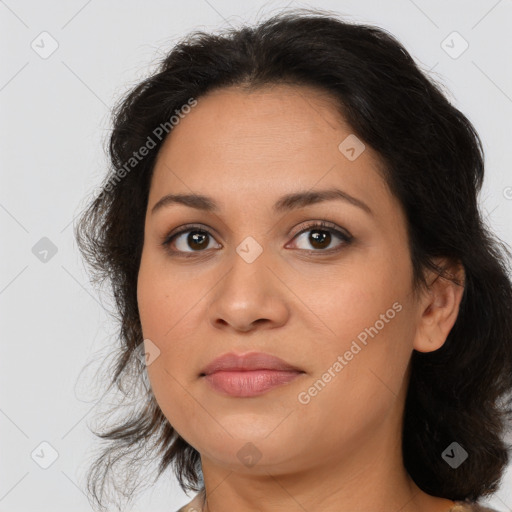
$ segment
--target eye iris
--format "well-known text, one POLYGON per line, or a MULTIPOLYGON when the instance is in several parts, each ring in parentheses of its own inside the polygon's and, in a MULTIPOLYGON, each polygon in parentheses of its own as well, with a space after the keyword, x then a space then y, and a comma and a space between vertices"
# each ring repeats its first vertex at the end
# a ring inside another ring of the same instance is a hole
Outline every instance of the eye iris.
POLYGON ((187 238, 187 242, 191 248, 196 249, 202 250, 206 248, 208 244, 207 241, 207 234, 203 232, 197 231, 191 231, 187 238))
POLYGON ((324 248, 324 245, 327 240, 327 247, 331 240, 331 234, 329 231, 321 230, 312 230, 310 236, 310 242, 313 247, 319 248, 324 248), (318 243, 320 246, 318 247, 318 243))

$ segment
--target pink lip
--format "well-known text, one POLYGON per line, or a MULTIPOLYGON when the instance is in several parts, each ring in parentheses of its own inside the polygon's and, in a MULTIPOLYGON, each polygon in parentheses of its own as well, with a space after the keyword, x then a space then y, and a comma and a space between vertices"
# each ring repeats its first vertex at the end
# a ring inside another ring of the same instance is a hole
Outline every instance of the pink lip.
POLYGON ((201 375, 215 390, 228 395, 238 397, 247 397, 256 396, 276 387, 286 384, 305 372, 287 363, 281 359, 264 353, 251 353, 243 355, 238 355, 234 353, 228 353, 214 360, 204 368, 201 375))
POLYGON ((287 383, 299 376, 303 372, 291 371, 263 370, 253 370, 251 371, 219 371, 205 376, 206 381, 216 390, 222 393, 235 397, 250 397, 259 395, 269 390, 287 383))
POLYGON ((239 355, 231 352, 223 355, 215 359, 202 370, 202 375, 207 375, 219 371, 243 371, 256 370, 303 371, 299 368, 291 365, 279 358, 266 353, 254 352, 239 355))

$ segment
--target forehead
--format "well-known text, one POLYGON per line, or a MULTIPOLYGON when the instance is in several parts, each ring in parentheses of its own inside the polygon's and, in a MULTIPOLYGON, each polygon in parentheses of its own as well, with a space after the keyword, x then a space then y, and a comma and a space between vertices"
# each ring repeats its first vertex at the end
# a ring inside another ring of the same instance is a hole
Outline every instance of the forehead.
POLYGON ((180 122, 172 131, 162 147, 162 152, 175 151, 186 139, 190 146, 194 143, 201 156, 203 152, 217 149, 220 144, 224 153, 250 152, 253 156, 261 152, 264 158, 286 156, 292 151, 300 150, 303 154, 313 147, 327 147, 344 132, 350 132, 350 128, 339 114, 333 98, 315 88, 283 85, 274 85, 251 90, 247 90, 237 87, 219 89, 199 98, 196 106, 180 122))
POLYGON ((155 202, 160 194, 179 191, 185 193, 195 192, 223 196, 229 192, 252 197, 280 196, 291 191, 341 186, 353 195, 364 195, 368 201, 385 185, 378 170, 380 163, 378 156, 368 145, 355 160, 349 160, 340 149, 340 144, 354 135, 340 113, 333 98, 315 88, 300 86, 276 85, 249 91, 236 87, 219 89, 197 99, 197 104, 172 130, 161 147, 155 166, 150 194, 150 204, 155 202))

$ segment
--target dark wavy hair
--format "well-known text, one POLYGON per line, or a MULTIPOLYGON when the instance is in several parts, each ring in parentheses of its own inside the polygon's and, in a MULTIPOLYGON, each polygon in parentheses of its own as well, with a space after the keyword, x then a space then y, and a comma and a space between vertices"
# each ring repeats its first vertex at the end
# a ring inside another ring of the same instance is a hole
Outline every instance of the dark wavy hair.
MULTIPOLYGON (((380 155, 386 182, 406 213, 414 291, 427 286, 426 270, 434 270, 438 276, 454 279, 434 262, 438 256, 463 265, 465 277, 464 290, 457 320, 441 349, 428 353, 413 351, 403 424, 403 464, 414 481, 425 493, 449 499, 474 501, 497 490, 508 461, 510 447, 504 441, 512 416, 512 290, 509 248, 487 228, 478 207, 477 197, 484 179, 484 156, 481 141, 471 122, 447 100, 442 87, 421 70, 401 44, 383 28, 344 21, 332 12, 309 9, 297 9, 281 13, 252 26, 222 30, 217 34, 195 31, 179 41, 158 64, 158 69, 124 95, 113 111, 113 129, 108 147, 111 166, 98 194, 94 194, 74 228, 80 251, 90 267, 95 284, 107 281, 115 299, 115 317, 120 324, 115 362, 110 369, 110 386, 130 397, 125 385, 145 380, 142 360, 135 355, 143 339, 137 301, 137 278, 144 237, 144 221, 154 162, 165 137, 156 135, 170 118, 193 98, 197 100, 214 89, 236 86, 248 91, 274 84, 309 86, 330 94, 335 108, 357 136, 380 155), (455 470, 444 461, 441 454, 455 440, 470 454, 466 461, 455 470), (150 137, 155 146, 134 164, 132 156, 148 143, 150 137)), ((204 491, 199 453, 173 429, 157 404, 150 387, 146 387, 134 406, 102 432, 94 432, 107 443, 89 471, 87 490, 97 507, 103 507, 108 497, 107 484, 114 482, 114 492, 130 499, 140 483, 141 460, 158 461, 157 478, 171 465, 183 491, 204 491)))

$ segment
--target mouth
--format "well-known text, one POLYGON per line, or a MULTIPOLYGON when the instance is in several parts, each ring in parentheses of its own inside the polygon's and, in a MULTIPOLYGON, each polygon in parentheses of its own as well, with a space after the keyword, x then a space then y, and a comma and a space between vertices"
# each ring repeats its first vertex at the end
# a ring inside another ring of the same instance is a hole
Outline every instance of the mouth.
POLYGON ((224 395, 235 397, 254 397, 289 383, 305 373, 303 370, 286 362, 278 357, 263 353, 252 353, 241 355, 233 353, 228 353, 217 358, 204 368, 200 375, 210 386, 214 390, 224 395))
POLYGON ((219 371, 206 375, 203 377, 214 390, 223 394, 235 397, 252 397, 260 395, 275 388, 291 382, 304 373, 297 371, 284 371, 260 369, 262 370, 236 371, 219 371))

